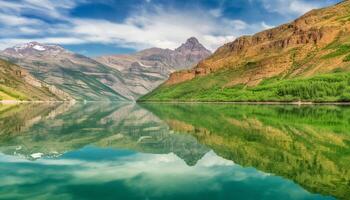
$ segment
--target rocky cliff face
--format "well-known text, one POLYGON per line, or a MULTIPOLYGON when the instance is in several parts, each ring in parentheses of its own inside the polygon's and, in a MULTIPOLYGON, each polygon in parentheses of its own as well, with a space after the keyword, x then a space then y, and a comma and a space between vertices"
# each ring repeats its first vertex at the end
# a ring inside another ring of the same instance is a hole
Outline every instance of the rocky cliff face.
POLYGON ((204 47, 195 37, 191 37, 184 43, 179 47, 175 49, 175 53, 176 51, 178 54, 177 59, 180 60, 182 59, 182 62, 188 65, 193 65, 191 64, 196 63, 204 58, 207 58, 210 54, 211 56, 211 52, 204 47))
POLYGON ((195 65, 200 61, 211 55, 211 52, 204 47, 196 38, 192 37, 179 47, 174 50, 157 48, 152 48, 141 51, 131 55, 121 55, 105 56, 96 58, 97 61, 121 71, 123 77, 127 86, 136 98, 147 93, 155 88, 165 81, 172 72, 185 69, 189 69, 195 65))
POLYGON ((226 69, 230 69, 239 75, 225 83, 225 87, 240 84, 244 84, 250 86, 258 85, 261 81, 267 78, 278 76, 282 77, 309 76, 320 73, 326 73, 338 68, 347 70, 350 63, 344 62, 344 58, 350 52, 344 51, 343 45, 348 45, 349 41, 350 25, 350 1, 345 1, 334 6, 322 9, 311 11, 293 22, 268 30, 258 33, 252 36, 243 36, 230 43, 226 44, 218 49, 214 54, 207 59, 199 63, 194 69, 173 73, 165 85, 172 85, 188 81, 198 77, 205 76, 226 69))

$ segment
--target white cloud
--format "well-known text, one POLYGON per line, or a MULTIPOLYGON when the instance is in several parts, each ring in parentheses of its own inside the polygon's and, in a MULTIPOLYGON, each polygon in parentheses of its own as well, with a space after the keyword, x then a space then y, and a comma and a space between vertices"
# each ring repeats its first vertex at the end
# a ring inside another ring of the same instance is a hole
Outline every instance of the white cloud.
POLYGON ((263 21, 262 23, 261 21, 261 26, 265 29, 270 29, 274 27, 275 26, 273 26, 266 24, 267 23, 263 21))
MULTIPOLYGON (((167 8, 156 6, 136 9, 123 22, 113 22, 101 19, 90 19, 73 17, 68 15, 68 11, 85 0, 63 0, 59 2, 52 0, 21 0, 21 3, 0 2, 0 26, 3 26, 1 34, 0 49, 16 42, 24 42, 33 41, 63 44, 72 44, 99 43, 123 46, 138 49, 138 50, 150 47, 171 48, 176 48, 188 38, 193 36, 198 38, 208 49, 213 50, 243 34, 251 34, 264 29, 273 27, 263 22, 258 22, 254 24, 249 24, 241 20, 229 19, 222 16, 222 11, 221 7, 209 11, 209 15, 206 10, 198 8, 186 11, 172 8, 167 8), (22 16, 29 12, 41 16, 45 16, 50 19, 58 19, 59 23, 50 24, 42 20, 25 17, 22 16)), ((305 4, 301 1, 288 0, 285 5, 282 0, 256 0, 263 1, 265 7, 272 12, 297 12, 300 6, 305 10, 311 9, 311 4, 305 4)))
POLYGON ((221 17, 222 15, 222 10, 220 8, 216 8, 216 9, 209 10, 209 12, 212 16, 217 17, 221 17))
POLYGON ((54 0, 20 0, 19 2, 15 3, 16 2, 0 1, 0 12, 19 16, 21 14, 34 14, 39 16, 43 16, 47 18, 65 18, 65 11, 69 10, 75 7, 78 3, 83 2, 83 0, 60 0, 59 2, 54 0))
POLYGON ((21 3, 18 3, 6 1, 0 1, 0 10, 4 12, 12 12, 14 11, 19 12, 23 6, 21 3))
POLYGON ((240 20, 232 20, 203 14, 204 10, 193 10, 190 12, 167 9, 157 7, 151 10, 139 10, 121 23, 116 23, 104 20, 80 19, 76 19, 72 21, 72 28, 70 34, 79 35, 79 38, 83 38, 86 42, 113 43, 138 49, 142 49, 147 47, 176 48, 188 38, 193 36, 198 38, 204 45, 212 50, 223 44, 244 33, 252 33, 265 27, 259 24, 250 25, 240 20))
POLYGON ((267 11, 272 12, 278 13, 285 16, 293 16, 293 18, 296 14, 298 16, 304 14, 310 10, 324 6, 321 2, 312 1, 300 0, 256 0, 262 2, 267 11))
POLYGON ((0 13, 0 23, 6 25, 10 26, 27 25, 39 25, 41 22, 39 20, 27 18, 26 17, 22 17, 14 15, 11 15, 0 13))
POLYGON ((4 39, 0 40, 0 48, 4 48, 7 45, 17 42, 32 41, 46 42, 62 44, 73 44, 94 43, 113 44, 138 49, 138 50, 150 47, 171 48, 176 48, 188 38, 194 36, 198 38, 207 48, 214 50, 219 46, 227 42, 244 33, 252 33, 263 28, 263 26, 255 25, 249 25, 240 20, 236 20, 226 19, 222 17, 222 10, 218 8, 211 11, 211 15, 207 15, 205 10, 197 9, 186 11, 179 10, 154 6, 151 8, 141 8, 135 11, 127 18, 122 22, 118 23, 105 20, 90 19, 69 17, 66 11, 76 6, 81 0, 70 1, 64 0, 58 4, 51 0, 23 0, 19 3, 0 2, 0 25, 5 26, 4 31, 0 35, 4 39), (48 24, 47 22, 21 16, 28 12, 34 13, 37 15, 60 20, 59 24, 48 24), (8 35, 12 36, 10 39, 8 35))

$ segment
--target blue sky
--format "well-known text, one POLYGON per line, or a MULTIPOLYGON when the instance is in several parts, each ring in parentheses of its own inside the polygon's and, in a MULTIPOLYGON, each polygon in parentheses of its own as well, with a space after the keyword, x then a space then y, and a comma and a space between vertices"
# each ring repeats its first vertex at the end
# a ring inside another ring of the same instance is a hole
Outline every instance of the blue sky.
POLYGON ((192 36, 196 36, 209 50, 214 50, 225 43, 233 40, 241 35, 250 34, 290 21, 312 9, 332 5, 342 0, 0 0, 0 49, 15 45, 32 41, 59 44, 75 52, 90 56, 128 53, 151 47, 175 48, 192 36))

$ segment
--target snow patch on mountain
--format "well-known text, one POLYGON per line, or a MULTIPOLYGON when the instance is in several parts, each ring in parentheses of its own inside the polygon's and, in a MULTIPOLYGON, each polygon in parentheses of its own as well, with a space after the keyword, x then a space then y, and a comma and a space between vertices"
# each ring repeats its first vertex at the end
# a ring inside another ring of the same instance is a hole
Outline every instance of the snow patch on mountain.
POLYGON ((45 51, 46 49, 46 48, 40 45, 34 45, 32 48, 39 51, 45 51))

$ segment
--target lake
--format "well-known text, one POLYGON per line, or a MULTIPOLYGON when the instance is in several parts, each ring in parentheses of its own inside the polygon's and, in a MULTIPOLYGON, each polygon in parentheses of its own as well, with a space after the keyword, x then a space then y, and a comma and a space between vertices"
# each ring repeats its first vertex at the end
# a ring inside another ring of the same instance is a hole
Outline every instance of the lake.
POLYGON ((140 199, 144 200, 161 199, 234 199, 238 200, 261 199, 294 199, 350 199, 350 106, 322 106, 208 104, 148 104, 112 103, 94 102, 96 103, 60 103, 0 105, 0 199, 59 199, 140 199))

